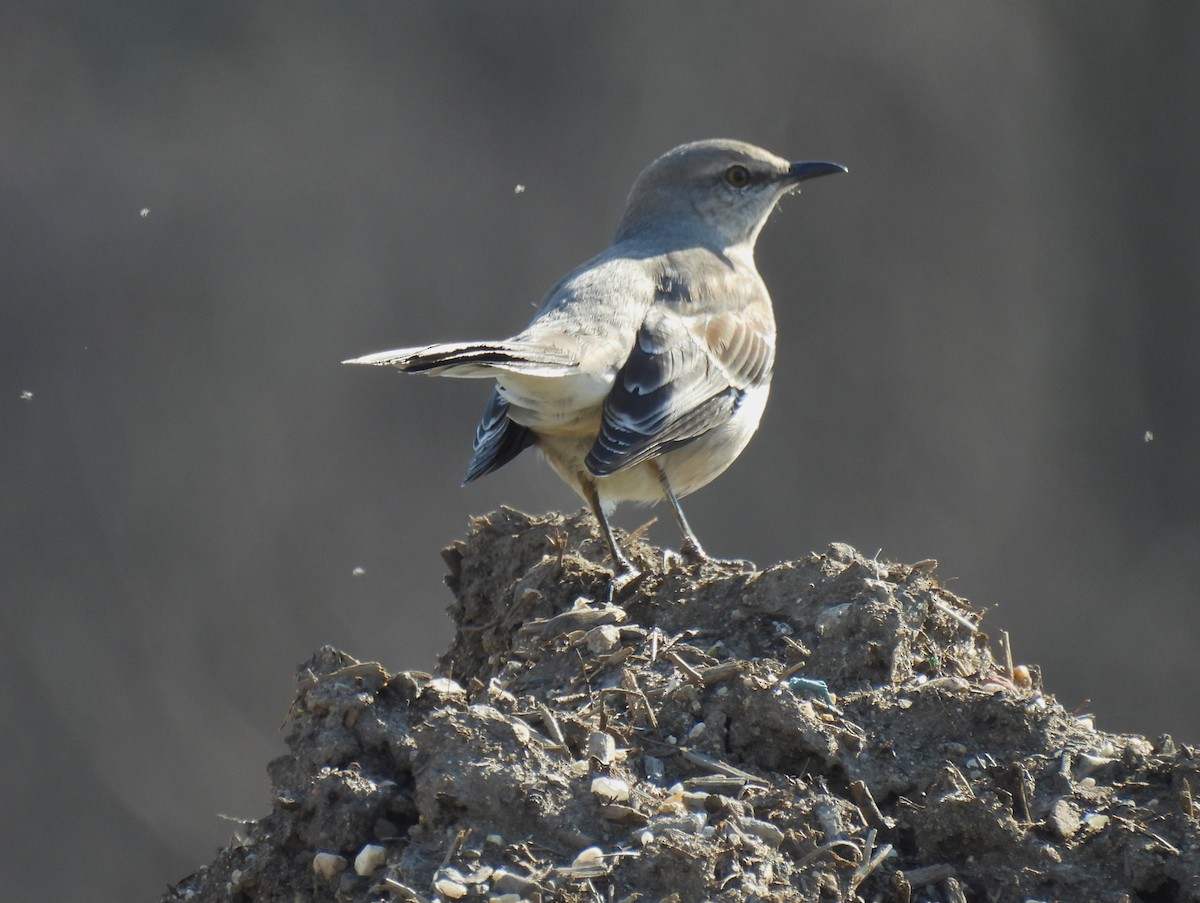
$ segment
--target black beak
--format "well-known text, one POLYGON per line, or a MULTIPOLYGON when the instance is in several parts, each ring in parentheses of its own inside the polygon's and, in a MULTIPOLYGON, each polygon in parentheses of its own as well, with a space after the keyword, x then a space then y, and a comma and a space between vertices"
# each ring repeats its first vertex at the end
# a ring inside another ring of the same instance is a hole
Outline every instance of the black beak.
POLYGON ((848 171, 847 167, 837 163, 821 161, 791 162, 788 173, 787 181, 796 183, 819 176, 848 171))

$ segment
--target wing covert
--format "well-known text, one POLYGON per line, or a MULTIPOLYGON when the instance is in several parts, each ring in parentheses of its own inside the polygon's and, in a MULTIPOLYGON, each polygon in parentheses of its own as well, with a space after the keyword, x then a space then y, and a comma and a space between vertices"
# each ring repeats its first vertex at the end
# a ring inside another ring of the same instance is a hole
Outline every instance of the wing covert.
POLYGON ((611 474, 686 444, 726 422, 736 410, 745 392, 769 377, 773 361, 774 328, 768 310, 765 318, 748 307, 707 314, 690 314, 663 304, 651 308, 639 331, 632 350, 604 404, 600 433, 585 462, 590 472, 598 476, 611 474))

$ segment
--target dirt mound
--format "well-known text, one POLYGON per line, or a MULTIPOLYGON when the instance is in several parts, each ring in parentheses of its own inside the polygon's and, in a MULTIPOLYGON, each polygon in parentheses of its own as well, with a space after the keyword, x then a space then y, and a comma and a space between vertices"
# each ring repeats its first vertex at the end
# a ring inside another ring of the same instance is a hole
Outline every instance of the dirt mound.
POLYGON ((845 545, 761 571, 675 565, 644 544, 631 545, 654 570, 615 604, 608 600, 602 544, 585 516, 535 518, 508 509, 476 520, 467 540, 446 551, 457 634, 437 677, 417 672, 390 673, 326 647, 302 668, 287 726, 290 754, 270 764, 276 804, 210 864, 168 892, 165 901, 681 901, 1200 901, 1197 754, 1170 741, 1104 733, 1063 709, 1039 685, 1038 672, 994 660, 976 610, 938 585, 931 562, 908 565, 871 560, 845 545))

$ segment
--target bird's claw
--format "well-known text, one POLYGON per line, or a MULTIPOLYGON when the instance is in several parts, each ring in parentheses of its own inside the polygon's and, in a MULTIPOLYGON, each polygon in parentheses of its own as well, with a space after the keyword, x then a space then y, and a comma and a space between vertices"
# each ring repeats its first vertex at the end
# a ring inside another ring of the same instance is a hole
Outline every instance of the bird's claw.
POLYGON ((752 561, 744 559, 724 559, 712 557, 697 549, 690 549, 685 545, 679 552, 663 549, 663 570, 669 570, 677 566, 702 564, 706 563, 725 568, 742 571, 752 571, 757 570, 757 566, 752 561))
POLYGON ((613 575, 609 582, 609 590, 608 603, 612 603, 618 598, 632 589, 645 578, 647 571, 636 568, 631 562, 625 561, 615 568, 613 575))

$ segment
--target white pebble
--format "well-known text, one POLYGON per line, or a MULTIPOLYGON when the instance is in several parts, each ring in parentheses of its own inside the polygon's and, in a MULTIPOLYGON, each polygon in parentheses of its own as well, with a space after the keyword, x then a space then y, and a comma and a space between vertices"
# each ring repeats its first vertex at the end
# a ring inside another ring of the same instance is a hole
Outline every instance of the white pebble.
POLYGON ((584 849, 577 855, 572 863, 572 868, 586 868, 599 866, 603 865, 603 852, 601 848, 594 846, 584 849))
POLYGON ((327 880, 331 880, 343 871, 348 865, 346 858, 340 855, 328 852, 319 852, 313 857, 312 866, 314 872, 327 880))
POLYGON ((624 802, 630 799, 630 785, 625 781, 618 778, 599 776, 592 781, 591 790, 593 794, 606 802, 624 802))
POLYGON ((465 697, 466 692, 462 686, 452 679, 446 678, 436 678, 427 683, 427 689, 442 696, 458 696, 465 697))
POLYGON ((363 877, 367 876, 386 863, 386 850, 383 846, 374 844, 367 844, 360 851, 355 859, 354 866, 356 874, 363 877))

